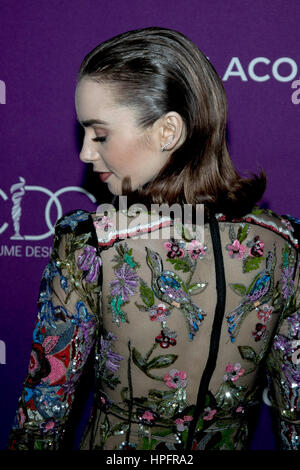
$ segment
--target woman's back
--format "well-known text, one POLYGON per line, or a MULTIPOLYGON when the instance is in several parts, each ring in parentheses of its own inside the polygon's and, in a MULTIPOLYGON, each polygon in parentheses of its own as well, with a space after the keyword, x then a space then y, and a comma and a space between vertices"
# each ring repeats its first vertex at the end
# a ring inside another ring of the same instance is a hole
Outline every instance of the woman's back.
MULTIPOLYGON (((254 406, 260 403, 267 358, 271 387, 281 418, 283 447, 296 448, 296 436, 299 376, 295 354, 299 332, 299 315, 295 310, 297 241, 290 222, 268 211, 259 209, 237 221, 228 221, 222 214, 217 215, 221 246, 221 255, 214 251, 209 224, 204 226, 204 242, 180 240, 172 218, 156 216, 147 223, 130 221, 128 230, 118 230, 111 219, 79 210, 57 222, 53 261, 57 270, 47 274, 48 285, 41 284, 39 322, 34 334, 35 349, 40 351, 39 366, 31 369, 24 388, 22 416, 29 415, 29 420, 19 420, 19 428, 30 429, 30 414, 38 414, 42 442, 53 439, 52 430, 56 429, 56 436, 51 445, 59 448, 66 419, 73 401, 74 387, 94 342, 96 342, 96 384, 95 407, 83 440, 82 449, 185 449, 188 440, 192 449, 243 449, 248 445, 248 427, 254 406), (224 316, 219 325, 214 321, 218 294, 216 271, 223 258, 226 288, 224 316), (209 383, 208 390, 201 389, 199 416, 194 415, 200 381, 209 383), (87 230, 87 221, 95 223, 96 231, 91 238, 87 230), (188 431, 194 420, 197 430, 188 436, 188 431), (216 367, 208 366, 215 355, 216 367), (101 255, 101 277, 97 280, 101 255), (215 334, 220 326, 220 340, 215 334), (49 301, 53 307, 49 317, 49 301)), ((123 214, 121 220, 130 220, 123 214)))
MULTIPOLYGON (((119 377, 120 381, 111 391, 111 378, 103 386, 105 411, 100 421, 108 432, 116 425, 118 437, 103 439, 104 448, 117 447, 129 437, 129 442, 140 448, 156 448, 166 444, 169 449, 186 440, 188 429, 193 418, 199 384, 208 360, 211 337, 217 299, 214 253, 209 226, 205 225, 203 246, 195 241, 187 242, 173 237, 169 226, 161 227, 154 220, 145 240, 129 236, 136 231, 131 220, 131 229, 126 238, 117 240, 114 245, 101 253, 103 265, 103 322, 105 330, 115 337, 109 341, 111 350, 119 355, 115 362, 115 370, 106 362, 106 371, 113 371, 113 377, 119 377)), ((233 223, 218 216, 226 283, 226 301, 216 366, 211 379, 204 409, 200 414, 195 448, 241 448, 247 443, 247 422, 253 406, 261 399, 261 377, 258 381, 259 364, 265 360, 281 317, 293 291, 293 280, 296 252, 292 245, 293 235, 288 228, 289 224, 264 211, 257 210, 252 216, 233 223)), ((269 366, 281 373, 281 355, 276 341, 271 350, 269 366)), ((287 381, 282 399, 285 411, 291 412, 290 390, 287 381)), ((289 335, 288 320, 282 326, 283 335, 289 335)), ((289 361, 285 366, 292 370, 297 366, 289 361)), ((290 316, 290 327, 297 318, 290 316)), ((100 432, 95 442, 99 444, 100 432)), ((100 375, 107 375, 104 368, 100 375)), ((279 382, 275 381, 278 393, 279 382)))

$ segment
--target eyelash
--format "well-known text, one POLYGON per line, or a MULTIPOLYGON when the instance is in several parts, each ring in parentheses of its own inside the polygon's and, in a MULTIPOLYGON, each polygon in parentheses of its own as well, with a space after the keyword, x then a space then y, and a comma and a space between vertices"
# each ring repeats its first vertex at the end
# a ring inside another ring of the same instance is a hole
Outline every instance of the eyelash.
POLYGON ((107 137, 105 136, 100 136, 102 137, 97 137, 92 139, 93 141, 103 143, 106 141, 107 137))

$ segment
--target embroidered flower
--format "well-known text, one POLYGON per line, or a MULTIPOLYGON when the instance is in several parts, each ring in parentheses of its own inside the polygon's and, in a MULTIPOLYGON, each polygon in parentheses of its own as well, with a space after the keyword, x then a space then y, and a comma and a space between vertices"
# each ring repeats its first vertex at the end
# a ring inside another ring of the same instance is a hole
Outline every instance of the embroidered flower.
POLYGON ((229 243, 226 247, 227 251, 228 249, 229 254, 233 259, 236 255, 236 257, 242 259, 244 256, 246 251, 246 247, 243 245, 236 239, 232 244, 231 246, 229 243))
POLYGON ((185 371, 180 371, 176 369, 173 369, 169 371, 169 373, 162 377, 168 387, 171 388, 177 389, 186 387, 187 381, 187 376, 185 371))
POLYGON ((170 313, 169 309, 162 303, 159 304, 159 305, 154 308, 150 309, 149 313, 150 315, 150 320, 153 321, 157 321, 162 322, 166 321, 167 317, 170 313))
POLYGON ((101 341, 100 356, 105 365, 105 367, 114 373, 119 369, 120 365, 120 361, 124 358, 120 355, 111 351, 111 343, 117 339, 117 337, 113 335, 113 334, 109 332, 106 341, 101 335, 100 343, 101 341))
POLYGON ((193 417, 188 415, 186 416, 184 416, 182 420, 182 418, 177 418, 175 421, 177 428, 177 430, 181 432, 187 429, 187 423, 193 420, 193 417))
POLYGON ((207 248, 206 246, 201 244, 200 242, 196 240, 192 240, 191 242, 187 243, 187 250, 191 256, 194 260, 198 259, 198 257, 202 258, 205 254, 207 248))
POLYGON ((137 416, 140 422, 145 425, 152 426, 157 418, 158 416, 153 410, 149 409, 148 410, 144 410, 138 409, 137 412, 137 416))
POLYGON ((158 344, 159 343, 162 348, 167 348, 171 345, 174 346, 176 345, 176 341, 175 339, 177 335, 175 332, 171 332, 168 328, 164 328, 161 332, 161 334, 156 337, 155 340, 158 344))
POLYGON ((212 420, 217 411, 218 410, 214 409, 213 410, 209 407, 203 410, 205 411, 203 412, 208 413, 202 418, 207 421, 208 421, 212 420))
POLYGON ((255 236, 252 242, 249 243, 248 246, 250 245, 249 252, 248 251, 249 256, 254 257, 262 257, 264 253, 264 242, 260 240, 258 236, 255 236))
POLYGON ((175 242, 173 237, 172 239, 171 237, 171 242, 165 242, 164 244, 164 248, 169 251, 168 252, 167 255, 169 258, 182 257, 184 256, 184 250, 181 248, 180 243, 181 242, 175 242))
POLYGON ((238 413, 244 413, 244 409, 243 406, 240 406, 236 408, 235 412, 238 413))
POLYGON ((292 278, 294 269, 292 268, 294 267, 287 267, 289 266, 282 268, 282 283, 283 287, 282 288, 282 292, 284 299, 287 299, 293 294, 294 290, 294 282, 292 278))
POLYGON ((95 247, 88 245, 85 248, 83 253, 78 257, 77 264, 80 269, 88 272, 85 278, 86 282, 93 282, 97 279, 100 267, 102 263, 100 257, 96 255, 97 251, 95 247))
POLYGON ((236 363, 233 365, 232 363, 228 363, 226 366, 225 371, 226 369, 227 374, 224 375, 224 380, 226 381, 230 381, 234 382, 238 380, 240 376, 241 376, 244 374, 245 370, 242 368, 240 363, 236 363))
POLYGON ((254 337, 256 342, 261 340, 262 339, 266 332, 266 326, 261 323, 257 323, 256 325, 256 329, 252 334, 254 337))
POLYGON ((109 227, 111 227, 113 226, 113 222, 112 219, 111 219, 106 216, 103 216, 101 217, 95 221, 94 220, 94 224, 95 228, 99 228, 102 230, 107 231, 109 227))
POLYGON ((264 325, 271 317, 271 315, 274 309, 274 307, 270 306, 267 304, 265 304, 260 307, 257 313, 257 316, 261 321, 264 325))
POLYGON ((129 297, 135 294, 135 290, 137 286, 137 276, 136 272, 131 269, 125 262, 120 269, 114 271, 117 278, 117 280, 111 281, 110 284, 111 288, 111 292, 113 296, 121 296, 123 301, 127 301, 129 297))

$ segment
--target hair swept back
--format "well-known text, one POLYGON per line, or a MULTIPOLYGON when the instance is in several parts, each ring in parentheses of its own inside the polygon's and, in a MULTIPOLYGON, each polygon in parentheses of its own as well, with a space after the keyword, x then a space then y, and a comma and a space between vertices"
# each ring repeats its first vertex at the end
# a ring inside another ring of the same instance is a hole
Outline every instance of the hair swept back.
POLYGON ((125 32, 96 46, 84 59, 80 67, 77 81, 86 76, 98 82, 108 82, 116 87, 119 103, 134 107, 138 115, 138 125, 145 128, 170 111, 175 111, 180 114, 185 124, 186 138, 183 144, 171 154, 169 160, 154 179, 132 192, 130 176, 124 178, 122 182, 122 194, 127 196, 130 202, 140 201, 148 206, 153 203, 162 204, 185 203, 193 205, 203 203, 217 211, 232 216, 240 216, 250 211, 261 198, 266 188, 266 176, 264 171, 257 175, 247 178, 240 177, 236 171, 228 152, 226 138, 227 108, 227 99, 223 84, 214 67, 196 45, 184 35, 176 31, 158 27, 152 27, 125 32))

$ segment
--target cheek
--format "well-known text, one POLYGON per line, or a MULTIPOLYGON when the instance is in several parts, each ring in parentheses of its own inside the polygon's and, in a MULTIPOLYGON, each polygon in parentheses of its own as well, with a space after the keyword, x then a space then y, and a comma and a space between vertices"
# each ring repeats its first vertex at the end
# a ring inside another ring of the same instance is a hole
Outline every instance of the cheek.
POLYGON ((111 155, 110 159, 111 167, 113 167, 117 170, 119 170, 123 173, 127 168, 132 173, 142 165, 145 163, 145 158, 149 158, 149 150, 143 143, 140 138, 133 140, 129 140, 116 145, 111 150, 111 155))

